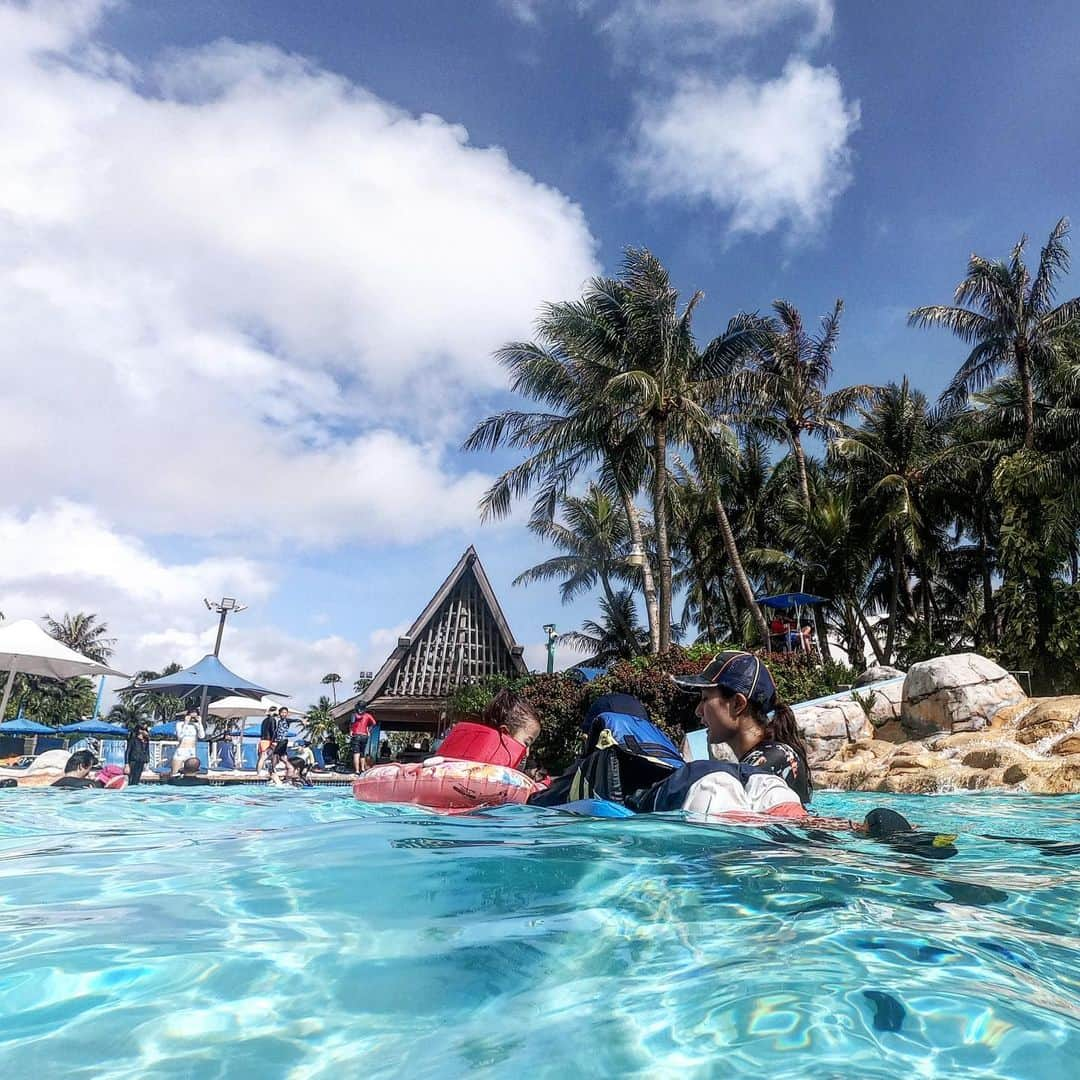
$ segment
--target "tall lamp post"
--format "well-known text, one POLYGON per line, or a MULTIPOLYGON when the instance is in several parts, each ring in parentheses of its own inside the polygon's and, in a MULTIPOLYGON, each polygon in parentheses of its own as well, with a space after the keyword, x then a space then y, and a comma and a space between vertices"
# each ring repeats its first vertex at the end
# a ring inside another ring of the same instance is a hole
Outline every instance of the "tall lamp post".
POLYGON ((547 651, 547 674, 552 674, 554 670, 554 666, 555 646, 558 636, 555 624, 544 624, 543 629, 547 636, 547 641, 546 645, 547 651))
MULTIPOLYGON (((219 601, 214 601, 204 598, 204 602, 208 611, 216 611, 220 616, 213 655, 218 658, 227 616, 231 613, 237 613, 247 609, 245 605, 230 597, 224 597, 219 601)), ((208 702, 208 689, 204 686, 202 691, 200 708, 201 720, 205 730, 208 702)))

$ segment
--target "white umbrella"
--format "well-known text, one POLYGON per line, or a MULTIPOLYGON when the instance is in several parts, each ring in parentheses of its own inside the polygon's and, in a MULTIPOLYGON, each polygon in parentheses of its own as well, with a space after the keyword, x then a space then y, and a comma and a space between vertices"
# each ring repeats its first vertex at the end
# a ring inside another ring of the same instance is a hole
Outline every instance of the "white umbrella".
POLYGON ((8 670, 8 675, 0 704, 0 719, 5 714, 16 672, 65 680, 77 676, 111 675, 129 678, 125 674, 84 656, 51 637, 35 621, 24 619, 0 624, 0 670, 8 670))
POLYGON ((278 708, 281 703, 267 696, 257 699, 239 696, 230 696, 218 700, 208 705, 207 709, 208 713, 222 717, 245 717, 263 714, 271 708, 278 708))

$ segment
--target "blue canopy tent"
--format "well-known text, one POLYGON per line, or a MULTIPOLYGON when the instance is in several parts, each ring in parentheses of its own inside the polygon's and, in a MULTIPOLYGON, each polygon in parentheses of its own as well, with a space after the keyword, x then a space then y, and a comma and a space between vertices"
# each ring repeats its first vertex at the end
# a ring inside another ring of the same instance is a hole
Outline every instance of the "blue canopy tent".
MULTIPOLYGON (((796 627, 800 626, 802 608, 817 606, 828 602, 827 598, 803 592, 789 592, 754 598, 762 608, 769 608, 775 611, 794 611, 793 621, 796 627)), ((793 648, 809 650, 810 646, 800 631, 788 629, 779 634, 769 633, 769 647, 772 651, 773 639, 779 637, 784 645, 784 651, 792 651, 793 648)))
POLYGON ((22 736, 51 735, 56 735, 58 730, 28 719, 20 717, 0 723, 0 736, 11 736, 18 737, 22 736))
POLYGON ((121 725, 113 724, 100 719, 94 720, 83 720, 57 728, 55 733, 68 737, 94 737, 112 739, 126 739, 129 733, 127 729, 121 725))
MULTIPOLYGON (((196 663, 179 671, 145 683, 133 685, 125 689, 130 692, 160 693, 184 699, 198 695, 204 724, 206 720, 206 707, 208 703, 225 697, 238 696, 259 699, 267 695, 284 698, 288 695, 258 685, 236 674, 226 667, 215 654, 208 654, 196 663)), ((176 737, 175 721, 155 725, 150 730, 151 737, 176 737)))
POLYGON ((205 692, 209 700, 234 695, 258 699, 266 695, 285 697, 289 695, 262 687, 239 676, 230 670, 214 654, 208 654, 195 664, 178 672, 144 683, 124 688, 124 692, 146 692, 166 694, 181 698, 187 698, 205 692))

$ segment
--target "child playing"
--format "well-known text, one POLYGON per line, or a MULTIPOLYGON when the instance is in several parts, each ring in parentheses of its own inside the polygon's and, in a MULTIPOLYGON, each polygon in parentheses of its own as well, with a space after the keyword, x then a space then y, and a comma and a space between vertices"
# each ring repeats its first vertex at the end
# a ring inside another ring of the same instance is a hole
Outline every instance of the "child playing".
POLYGON ((531 746, 541 733, 541 720, 533 705, 523 696, 504 688, 496 694, 483 713, 482 724, 464 722, 454 725, 437 750, 440 757, 503 765, 520 770, 531 746))

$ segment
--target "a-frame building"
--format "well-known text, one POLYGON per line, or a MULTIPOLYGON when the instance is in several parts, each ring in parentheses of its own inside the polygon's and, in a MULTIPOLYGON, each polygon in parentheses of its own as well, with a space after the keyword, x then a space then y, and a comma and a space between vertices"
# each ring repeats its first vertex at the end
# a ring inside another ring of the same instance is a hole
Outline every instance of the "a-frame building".
POLYGON ((527 673, 522 647, 516 643, 474 547, 470 546, 374 677, 364 691, 338 704, 332 712, 336 719, 347 718, 360 704, 370 709, 384 729, 438 731, 446 721, 447 698, 458 686, 494 675, 514 677, 527 673))

